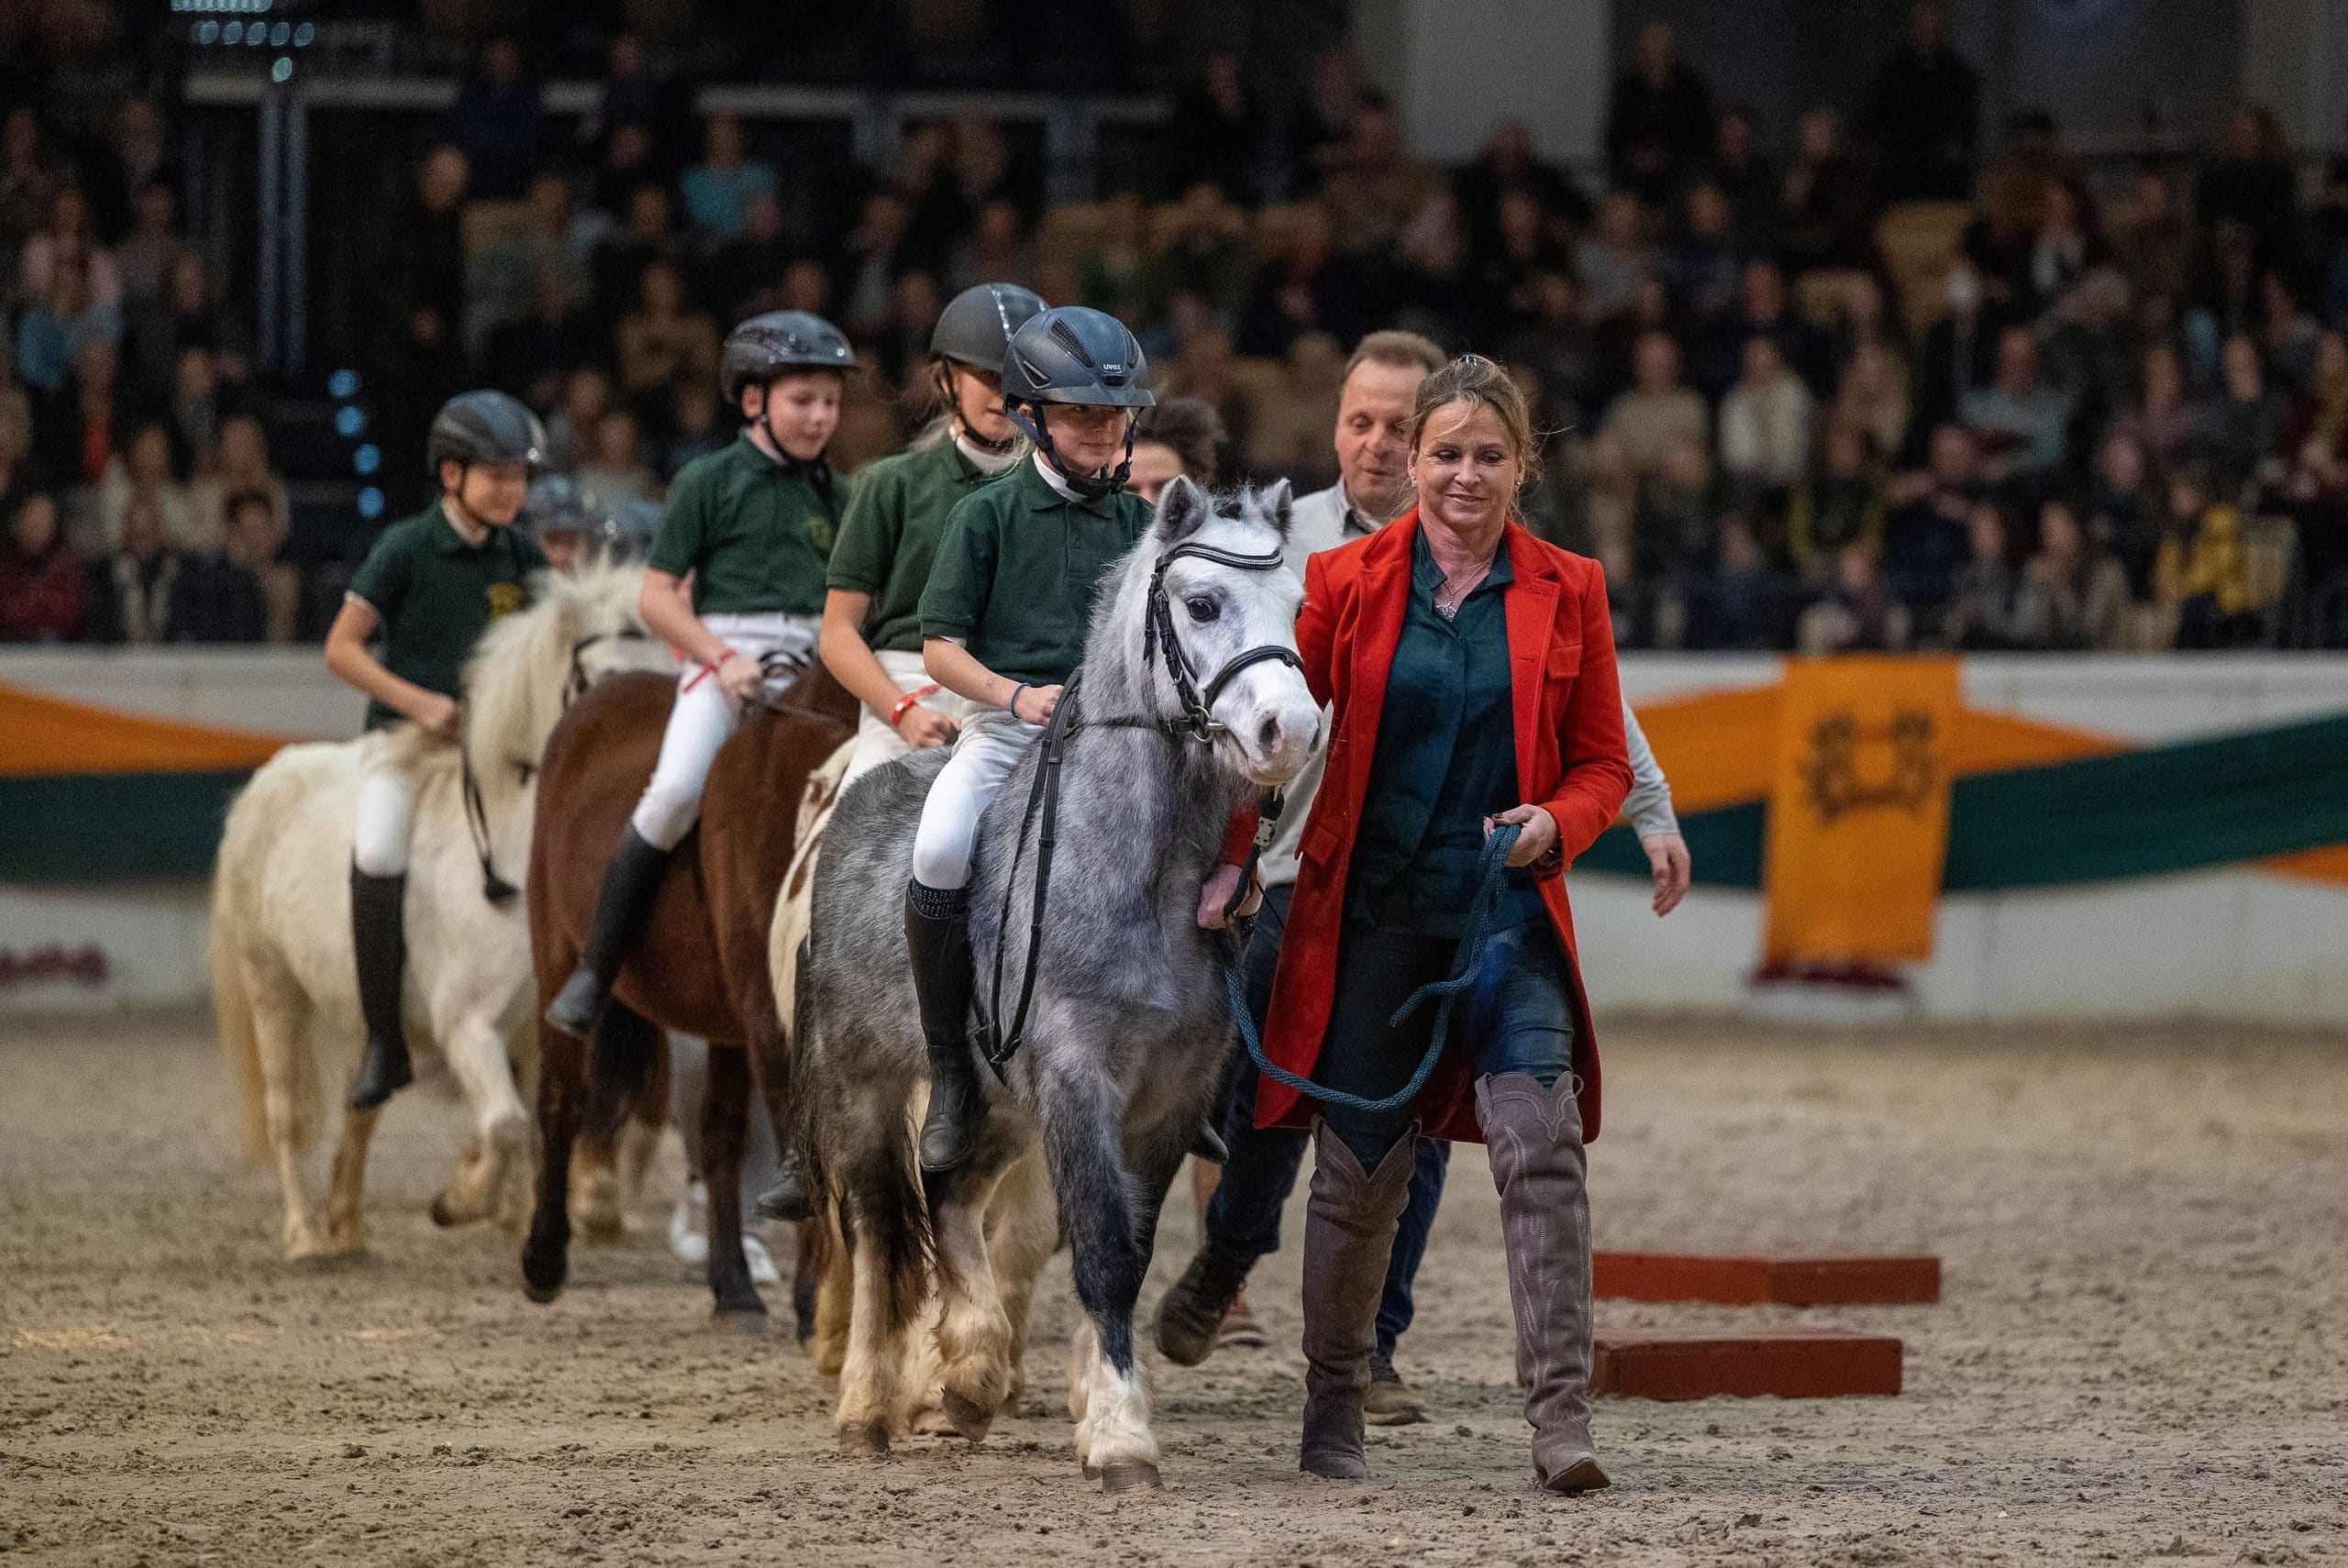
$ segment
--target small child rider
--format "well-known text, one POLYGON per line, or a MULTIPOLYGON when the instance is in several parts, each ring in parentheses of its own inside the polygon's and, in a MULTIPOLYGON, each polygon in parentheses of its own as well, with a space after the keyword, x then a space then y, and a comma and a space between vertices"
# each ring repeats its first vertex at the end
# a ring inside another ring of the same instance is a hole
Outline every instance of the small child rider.
POLYGON ((1132 333, 1115 318, 1086 307, 1058 307, 1037 314, 1013 334, 1002 369, 1003 406, 1036 446, 1032 458, 954 505, 919 609, 927 673, 959 699, 960 734, 927 797, 914 843, 904 921, 931 1070, 931 1094, 919 1143, 923 1172, 940 1176, 965 1163, 983 1108, 978 1066, 967 1032, 974 980, 966 915, 977 824, 988 802, 1052 715, 1066 680, 1081 660, 1094 587, 1149 525, 1150 508, 1126 491, 1135 411, 1153 404, 1143 353, 1132 333))
POLYGON ((747 425, 736 442, 688 462, 673 482, 648 565, 639 607, 646 624, 686 659, 655 768, 613 856, 575 970, 546 1010, 549 1024, 578 1035, 589 1033, 649 912, 671 853, 697 822, 703 785, 717 752, 738 723, 740 702, 759 691, 767 656, 802 664, 814 656, 840 501, 825 455, 838 421, 846 374, 858 363, 846 337, 831 324, 804 312, 783 311, 753 317, 728 335, 721 364, 722 385, 747 425))
POLYGON ((547 443, 540 423, 527 408, 504 392, 482 390, 461 393, 441 407, 428 433, 426 460, 440 494, 425 511, 387 527, 369 551, 326 638, 325 656, 329 671, 370 698, 363 737, 350 877, 353 944, 366 1043, 347 1098, 352 1111, 372 1110, 413 1079, 403 1026, 405 880, 416 796, 417 732, 441 745, 458 737, 460 677, 463 662, 491 621, 526 604, 531 576, 548 564, 539 547, 513 525, 526 500, 531 467, 542 460, 547 443))
POLYGON ((1011 334, 1045 307, 1039 296, 1013 283, 981 283, 956 295, 937 320, 929 347, 932 376, 946 416, 929 436, 859 471, 831 560, 821 651, 830 672, 863 704, 856 746, 841 783, 910 751, 953 741, 957 730, 950 710, 958 702, 930 677, 925 665, 920 605, 949 514, 962 498, 1022 457, 1019 432, 1003 408, 1002 370, 1011 334))

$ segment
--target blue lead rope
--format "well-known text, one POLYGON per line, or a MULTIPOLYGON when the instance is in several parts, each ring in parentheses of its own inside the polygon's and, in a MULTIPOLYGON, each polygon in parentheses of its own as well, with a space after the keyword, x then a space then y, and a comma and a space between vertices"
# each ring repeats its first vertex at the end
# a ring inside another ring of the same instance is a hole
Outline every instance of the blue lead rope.
POLYGON ((1260 1075, 1327 1104, 1368 1113, 1384 1112, 1410 1102, 1423 1088, 1444 1053, 1455 1001, 1475 980, 1506 877, 1506 858, 1522 833, 1518 823, 1501 823, 1486 838, 1479 864, 1479 878, 1452 976, 1420 987, 1390 1015, 1389 1028, 1397 1028, 1431 998, 1438 1000, 1428 1048, 1413 1075, 1402 1088, 1389 1096, 1374 1099, 1329 1088, 1275 1065, 1268 1058, 1249 1010, 1240 965, 1235 961, 1224 964, 1226 989, 1235 1020, 1249 1056, 1260 1075))

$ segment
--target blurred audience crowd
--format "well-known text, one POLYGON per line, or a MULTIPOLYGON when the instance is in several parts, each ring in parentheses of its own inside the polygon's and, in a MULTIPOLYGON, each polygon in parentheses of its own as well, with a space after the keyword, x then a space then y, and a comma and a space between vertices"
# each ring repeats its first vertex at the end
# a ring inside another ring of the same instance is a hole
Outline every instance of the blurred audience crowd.
MULTIPOLYGON (((925 342, 941 304, 970 282, 1003 279, 1119 314, 1141 333, 1161 390, 1212 403, 1226 432, 1222 477, 1335 479, 1329 437, 1346 349, 1365 331, 1400 326, 1506 363, 1535 398, 1546 450, 1523 509, 1538 532, 1605 562, 1623 646, 1728 649, 2140 649, 2348 645, 2348 162, 2307 183, 2265 109, 2243 105, 2198 162, 2088 167, 2043 113, 1985 128, 1975 71, 1951 46, 1940 7, 1923 3, 1863 103, 1809 110, 1778 149, 1752 110, 1720 100, 1667 26, 1646 24, 1606 113, 1603 169, 1577 174, 1542 160, 1526 128, 1504 120, 1466 167, 1434 168, 1407 151, 1397 114, 1342 49, 1319 56, 1294 102, 1268 103, 1238 54, 1215 53, 1175 105, 1157 189, 1049 208, 1003 127, 980 116, 912 125, 888 168, 855 171, 843 201, 813 204, 741 116, 701 115, 631 34, 611 39, 600 106, 575 125, 548 117, 519 44, 491 41, 415 168, 409 207, 365 290, 384 326, 368 361, 393 517, 426 494, 414 456, 433 407, 466 385, 504 386, 547 417, 556 468, 603 503, 657 499, 681 464, 733 437, 714 375, 725 329, 763 309, 810 309, 840 323, 865 358, 832 457, 843 472, 899 447, 926 415, 925 342)), ((302 629, 300 570, 285 562, 287 487, 271 468, 271 400, 201 252, 187 243, 167 104, 51 69, 0 120, 0 292, 10 332, 0 409, 0 640, 286 641, 302 629)))

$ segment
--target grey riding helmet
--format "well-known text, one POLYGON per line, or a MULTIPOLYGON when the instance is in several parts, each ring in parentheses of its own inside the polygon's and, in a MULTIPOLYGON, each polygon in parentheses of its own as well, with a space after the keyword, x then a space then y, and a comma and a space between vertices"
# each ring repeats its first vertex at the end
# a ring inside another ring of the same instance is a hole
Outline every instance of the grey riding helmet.
POLYGON ((1054 403, 1141 409, 1155 405, 1155 397, 1144 381, 1146 361, 1135 335, 1118 319, 1086 306, 1047 308, 1013 333, 1002 368, 1003 410, 1072 491, 1091 501, 1122 491, 1130 475, 1134 432, 1128 421, 1123 458, 1114 469, 1081 473, 1070 469, 1058 453, 1041 413, 1042 404, 1054 403))
POLYGON ((958 293, 943 310, 934 328, 929 348, 931 357, 953 361, 1001 374, 1012 336, 1029 320, 1046 309, 1045 302, 1032 291, 1015 284, 993 282, 978 284, 958 293))
POLYGON ((858 368, 858 360, 846 336, 830 322, 806 312, 777 311, 752 317, 735 327, 725 341, 721 361, 721 384, 729 402, 737 403, 746 386, 766 386, 779 377, 798 370, 832 370, 845 372, 858 368))
POLYGON ((1002 368, 1005 405, 1050 403, 1143 408, 1154 405, 1155 398, 1146 384, 1146 360, 1135 335, 1117 318, 1087 306, 1062 306, 1043 310, 1014 331, 1002 368))
POLYGON ((549 474, 532 480, 522 516, 533 537, 543 544, 549 536, 569 534, 578 536, 583 547, 614 563, 638 561, 648 556, 662 518, 659 505, 630 495, 608 502, 567 476, 549 474))
POLYGON ((520 463, 535 467, 544 461, 548 440, 537 417, 523 403, 504 392, 483 389, 460 393, 443 405, 432 423, 427 440, 427 472, 437 478, 443 461, 487 465, 520 463))
POLYGON ((547 538, 566 534, 592 536, 597 521, 575 480, 562 474, 546 474, 531 480, 520 519, 532 537, 543 543, 547 538))

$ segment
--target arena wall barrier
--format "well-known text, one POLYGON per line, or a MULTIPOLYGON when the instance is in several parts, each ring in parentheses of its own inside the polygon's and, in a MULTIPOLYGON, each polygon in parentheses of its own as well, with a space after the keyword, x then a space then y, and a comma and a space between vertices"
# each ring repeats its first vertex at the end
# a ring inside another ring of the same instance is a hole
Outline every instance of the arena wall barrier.
MULTIPOLYGON (((2330 770, 2348 768, 2348 658, 2298 656, 2135 657, 1984 656, 1961 661, 1961 708, 1947 741, 1952 785, 1945 883, 1933 915, 1931 956, 1910 970, 1912 1009, 1924 1019, 2120 1021, 2185 1017, 2304 1023, 2348 1022, 2348 795, 2330 770)), ((227 798, 273 743, 355 734, 362 705, 306 649, 0 649, 0 1013, 192 1003, 204 996, 204 868, 227 798)), ((1697 889, 1667 922, 1651 916, 1638 848, 1620 828, 1578 865, 1573 888, 1586 978, 1600 1009, 1734 1010, 1748 1006, 1767 912, 1759 886, 1784 660, 1772 657, 1627 656, 1623 679, 1668 771, 1696 860, 1697 889)))

